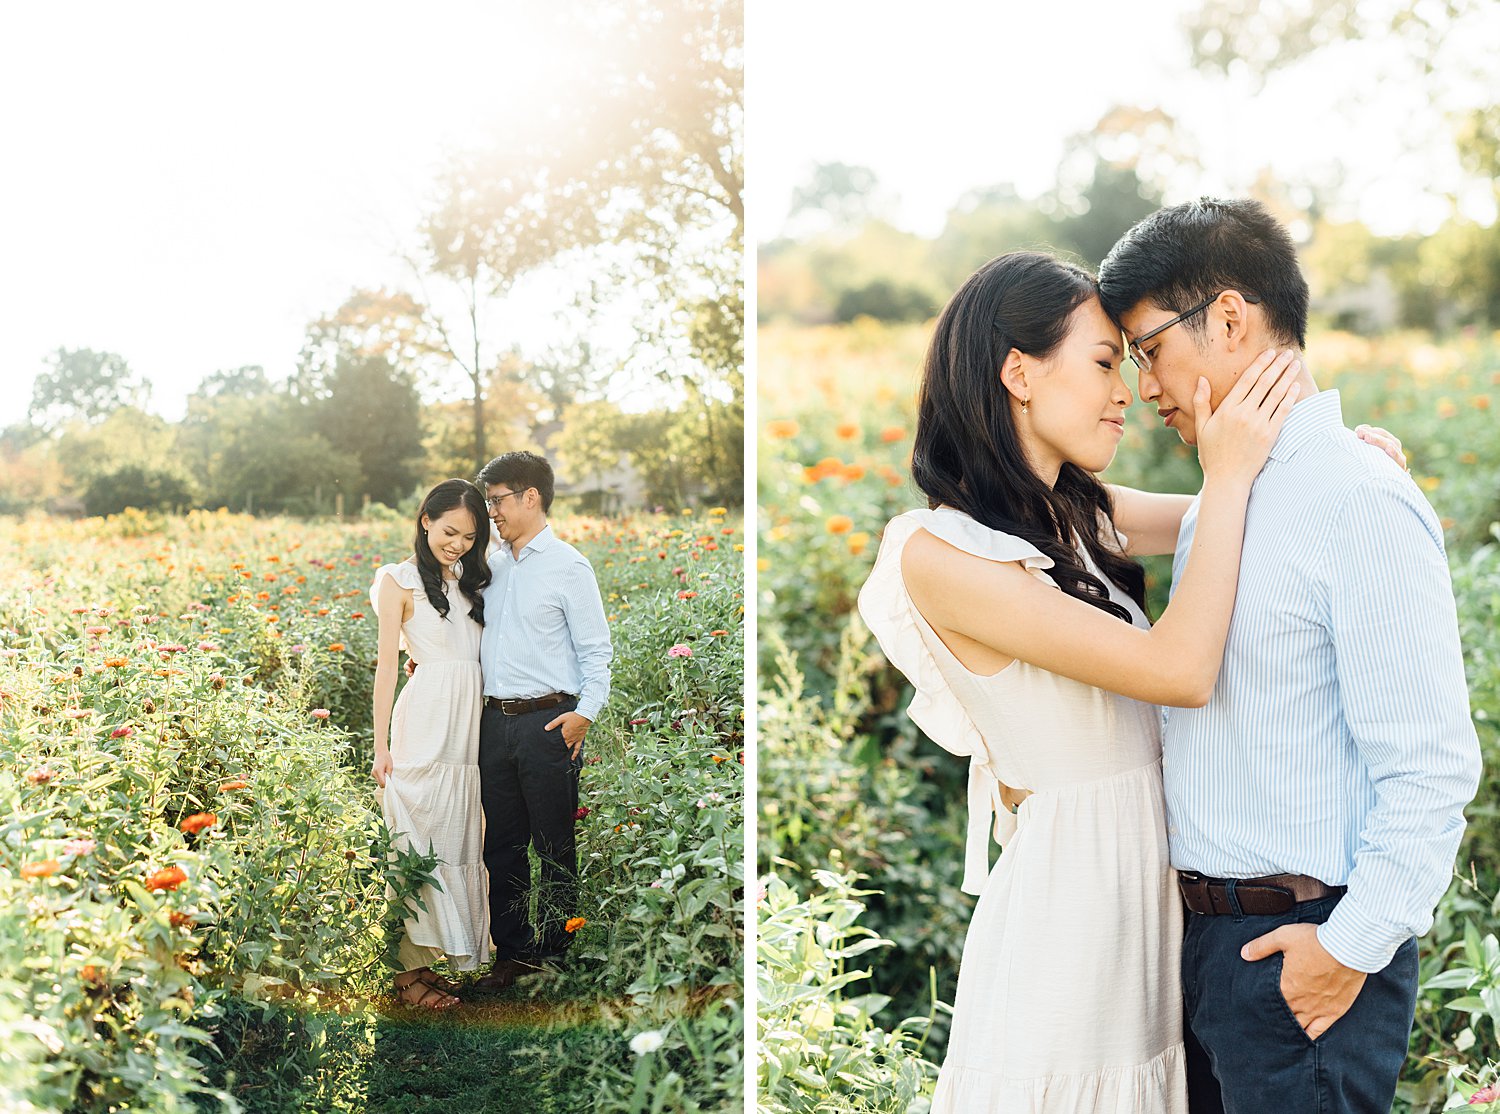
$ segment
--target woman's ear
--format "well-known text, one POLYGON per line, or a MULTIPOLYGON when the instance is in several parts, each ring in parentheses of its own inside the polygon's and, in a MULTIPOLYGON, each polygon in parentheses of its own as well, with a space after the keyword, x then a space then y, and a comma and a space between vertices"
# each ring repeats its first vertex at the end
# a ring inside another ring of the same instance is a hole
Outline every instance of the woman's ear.
POLYGON ((1031 390, 1027 377, 1027 363, 1025 355, 1015 348, 1011 348, 1002 364, 1000 375, 1002 384, 1017 402, 1026 402, 1030 400, 1031 390))

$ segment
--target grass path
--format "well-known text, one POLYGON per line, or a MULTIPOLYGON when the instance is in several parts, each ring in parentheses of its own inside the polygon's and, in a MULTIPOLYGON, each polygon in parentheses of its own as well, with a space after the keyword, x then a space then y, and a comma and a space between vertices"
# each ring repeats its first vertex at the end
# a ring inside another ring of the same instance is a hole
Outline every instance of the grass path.
POLYGON ((497 994, 473 990, 473 977, 459 980, 462 1005, 436 1013, 404 1005, 391 996, 368 1003, 356 1003, 350 1011, 301 1016, 300 1022, 270 1031, 259 1025, 259 1010, 246 1016, 238 1033, 241 1062, 257 1083, 223 1080, 248 1114, 527 1114, 587 1110, 587 1097, 567 1085, 567 1069, 558 1070, 559 1058, 583 1053, 602 1011, 598 1004, 581 1000, 546 1002, 531 998, 518 986, 497 994))

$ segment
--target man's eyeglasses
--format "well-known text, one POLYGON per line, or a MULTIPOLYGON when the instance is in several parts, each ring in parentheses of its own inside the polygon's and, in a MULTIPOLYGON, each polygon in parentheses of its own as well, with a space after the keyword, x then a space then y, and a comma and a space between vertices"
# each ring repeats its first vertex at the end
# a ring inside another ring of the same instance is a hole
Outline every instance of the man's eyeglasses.
POLYGON ((522 493, 517 491, 512 490, 485 499, 486 505, 493 510, 498 508, 505 498, 522 493))
MULTIPOLYGON (((1224 291, 1220 292, 1127 343, 1131 358, 1141 372, 1149 372, 1151 368, 1151 359, 1146 355, 1143 345, 1170 327, 1205 309, 1220 297, 1224 291)), ((1261 300, 1259 296, 1240 292, 1245 301, 1252 304, 1258 304, 1261 300)))

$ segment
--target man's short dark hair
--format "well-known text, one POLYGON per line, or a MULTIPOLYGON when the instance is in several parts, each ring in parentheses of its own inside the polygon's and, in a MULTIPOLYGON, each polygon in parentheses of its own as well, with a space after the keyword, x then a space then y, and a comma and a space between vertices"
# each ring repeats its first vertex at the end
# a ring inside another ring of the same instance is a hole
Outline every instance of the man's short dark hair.
MULTIPOLYGON (((1295 246, 1287 231, 1260 202, 1248 199, 1205 199, 1164 208, 1138 222, 1112 248, 1098 269, 1101 300, 1105 311, 1115 320, 1145 299, 1162 309, 1181 313, 1229 288, 1257 296, 1275 340, 1305 349, 1308 299, 1308 286, 1297 263, 1295 246)), ((1201 344, 1208 314, 1194 314, 1183 322, 1201 344)))
POLYGON ((548 513, 553 502, 555 485, 553 469, 544 457, 528 451, 513 451, 501 455, 488 462, 479 472, 476 483, 483 489, 491 485, 502 484, 514 490, 521 491, 534 487, 539 491, 544 513, 548 513))

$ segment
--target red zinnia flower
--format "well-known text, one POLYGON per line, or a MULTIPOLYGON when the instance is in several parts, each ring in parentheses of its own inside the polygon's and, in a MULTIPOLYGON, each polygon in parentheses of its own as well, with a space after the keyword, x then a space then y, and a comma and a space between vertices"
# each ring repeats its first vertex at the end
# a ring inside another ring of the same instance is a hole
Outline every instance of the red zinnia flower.
POLYGON ((184 870, 176 866, 171 866, 155 872, 147 877, 145 881, 146 888, 153 891, 162 890, 174 890, 188 879, 184 870))
POLYGON ((217 823, 217 814, 204 812, 191 815, 182 820, 179 826, 182 831, 189 834, 195 834, 217 823))

